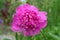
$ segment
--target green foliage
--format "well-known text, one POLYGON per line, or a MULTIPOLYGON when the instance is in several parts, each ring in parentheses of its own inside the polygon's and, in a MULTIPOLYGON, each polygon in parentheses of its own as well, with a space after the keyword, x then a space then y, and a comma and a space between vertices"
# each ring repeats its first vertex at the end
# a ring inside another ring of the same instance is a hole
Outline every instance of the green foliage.
POLYGON ((3 2, 5 1, 1 0, 0 1, 0 10, 4 7, 4 3, 3 2))

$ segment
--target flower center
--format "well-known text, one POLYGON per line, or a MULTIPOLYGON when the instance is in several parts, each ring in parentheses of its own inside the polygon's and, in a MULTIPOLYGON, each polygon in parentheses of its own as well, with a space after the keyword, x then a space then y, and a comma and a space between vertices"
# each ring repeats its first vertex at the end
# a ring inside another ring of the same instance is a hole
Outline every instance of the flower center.
POLYGON ((36 14, 32 13, 25 13, 23 17, 23 22, 24 20, 23 25, 24 23, 23 28, 26 30, 35 30, 36 28, 36 26, 35 23, 33 22, 38 20, 36 14))
POLYGON ((24 29, 27 30, 35 30, 36 29, 35 25, 31 24, 27 23, 29 24, 25 24, 24 29))

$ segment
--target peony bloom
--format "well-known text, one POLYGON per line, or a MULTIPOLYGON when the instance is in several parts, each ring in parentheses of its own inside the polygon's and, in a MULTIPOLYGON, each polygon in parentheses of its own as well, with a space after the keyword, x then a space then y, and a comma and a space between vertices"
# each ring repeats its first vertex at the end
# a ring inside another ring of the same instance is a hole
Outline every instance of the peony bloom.
POLYGON ((38 8, 37 8, 34 6, 28 4, 24 4, 24 5, 19 6, 16 8, 16 12, 13 17, 12 25, 12 29, 11 27, 12 31, 17 32, 21 32, 25 35, 23 36, 33 36, 39 34, 40 30, 46 27, 47 23, 47 15, 46 17, 47 13, 43 11, 39 11, 38 8))

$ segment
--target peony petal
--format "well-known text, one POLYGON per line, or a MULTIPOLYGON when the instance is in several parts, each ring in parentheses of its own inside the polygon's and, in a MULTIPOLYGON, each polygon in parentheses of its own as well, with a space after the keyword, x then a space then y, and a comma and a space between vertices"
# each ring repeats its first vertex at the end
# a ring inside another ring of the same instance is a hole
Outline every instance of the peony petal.
POLYGON ((47 12, 43 11, 40 11, 40 14, 47 15, 47 12))
POLYGON ((47 16, 45 15, 48 13, 44 12, 39 12, 38 17, 40 20, 40 22, 45 22, 43 21, 47 20, 47 16))
POLYGON ((15 32, 21 32, 22 30, 20 28, 13 26, 11 29, 15 32))
POLYGON ((15 22, 17 21, 13 22, 12 23, 12 28, 11 29, 15 32, 21 32, 22 30, 21 25, 20 27, 20 23, 17 22, 19 21, 15 22))
POLYGON ((40 25, 40 28, 45 28, 47 24, 47 21, 43 21, 45 22, 42 22, 38 25, 40 25))
POLYGON ((18 6, 16 9, 16 13, 21 13, 19 14, 26 12, 29 7, 30 9, 30 5, 29 4, 25 4, 25 5, 18 6))
POLYGON ((40 30, 41 29, 36 29, 35 31, 31 30, 32 31, 24 31, 24 36, 33 36, 39 34, 40 30))
POLYGON ((38 12, 38 8, 34 6, 32 6, 31 5, 30 10, 36 12, 37 13, 38 12))

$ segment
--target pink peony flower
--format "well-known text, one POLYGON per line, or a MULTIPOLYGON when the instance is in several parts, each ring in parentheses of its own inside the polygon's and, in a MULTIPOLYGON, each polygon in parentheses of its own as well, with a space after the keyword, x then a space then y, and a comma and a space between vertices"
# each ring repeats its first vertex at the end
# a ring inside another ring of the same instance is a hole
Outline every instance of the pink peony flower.
POLYGON ((47 13, 43 11, 39 11, 38 8, 37 8, 34 6, 28 4, 24 4, 24 5, 19 6, 16 8, 16 12, 13 17, 12 26, 12 28, 11 29, 15 32, 21 32, 25 35, 23 36, 33 36, 39 34, 41 29, 45 28, 47 24, 47 15, 46 17, 47 13))

